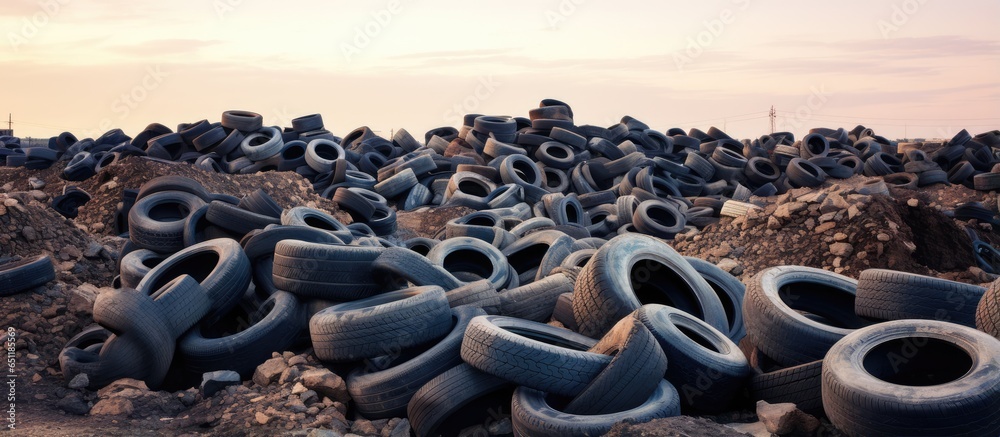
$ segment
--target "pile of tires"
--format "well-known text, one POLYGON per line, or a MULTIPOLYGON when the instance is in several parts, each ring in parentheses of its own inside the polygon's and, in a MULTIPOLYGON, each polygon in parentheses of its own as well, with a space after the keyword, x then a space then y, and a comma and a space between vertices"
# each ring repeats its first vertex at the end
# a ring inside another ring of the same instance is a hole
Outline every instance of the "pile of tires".
POLYGON ((830 272, 806 267, 784 266, 763 270, 748 282, 743 310, 747 335, 740 347, 749 355, 754 372, 749 384, 751 397, 770 402, 791 402, 807 412, 826 415, 838 429, 850 435, 993 435, 1000 431, 1000 382, 997 378, 1000 345, 986 320, 996 320, 1000 312, 983 287, 903 272, 875 269, 865 270, 857 280, 830 272), (976 331, 978 314, 983 332, 976 331))
MULTIPOLYGON (((234 173, 274 170, 299 172, 352 219, 345 225, 323 210, 278 204, 261 189, 242 198, 210 193, 193 180, 168 175, 123 193, 115 227, 130 239, 121 253, 115 292, 103 295, 94 308, 96 325, 70 340, 59 359, 65 377, 86 373, 93 389, 122 377, 140 378, 152 387, 193 379, 210 370, 235 370, 246 378, 274 352, 311 348, 320 360, 343 371, 354 409, 368 419, 407 416, 417 435, 451 434, 488 420, 489 411, 510 410, 515 433, 522 435, 600 435, 620 421, 725 411, 750 398, 795 403, 807 411, 849 411, 860 397, 841 390, 843 376, 828 376, 832 352, 860 342, 859 333, 888 329, 897 318, 922 328, 944 319, 948 333, 967 333, 981 318, 984 326, 997 326, 996 299, 981 288, 896 272, 868 271, 858 281, 818 269, 781 266, 761 272, 745 285, 710 263, 680 256, 667 242, 674 236, 756 207, 745 201, 860 173, 891 176, 895 167, 893 144, 864 129, 816 129, 797 143, 791 134, 774 134, 752 141, 735 141, 719 129, 658 132, 629 116, 610 128, 574 125, 572 109, 561 101, 545 100, 525 118, 468 115, 462 129, 440 128, 427 133, 422 144, 401 129, 389 141, 362 127, 339 139, 326 131, 318 114, 294 120, 292 130, 263 127, 257 114, 229 111, 218 126, 201 121, 172 134, 154 125, 138 137, 142 152, 157 159, 179 160, 184 153, 199 153, 195 166, 234 173), (443 205, 466 206, 476 211, 448 222, 434 238, 396 239, 396 211, 443 205)), ((850 423, 832 414, 834 423, 857 435, 877 434, 893 424, 850 423)), ((979 336, 984 348, 993 351, 998 345, 979 336)), ((996 425, 995 413, 976 424, 996 425)), ((938 368, 913 366, 914 375, 938 368)), ((887 385, 900 382, 880 373, 887 385)))

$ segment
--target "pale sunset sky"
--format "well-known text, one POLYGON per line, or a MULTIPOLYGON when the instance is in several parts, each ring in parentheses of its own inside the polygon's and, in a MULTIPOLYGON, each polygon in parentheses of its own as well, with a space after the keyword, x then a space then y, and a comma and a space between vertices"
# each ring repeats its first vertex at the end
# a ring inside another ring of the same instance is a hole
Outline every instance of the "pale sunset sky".
POLYGON ((813 126, 853 128, 859 122, 888 137, 948 137, 964 127, 975 133, 1000 128, 1000 1, 882 0, 829 2, 758 0, 686 1, 513 0, 504 2, 407 0, 380 1, 150 0, 1 0, 0 5, 0 115, 12 113, 17 136, 47 137, 68 130, 83 138, 117 126, 134 136, 150 121, 175 126, 205 118, 217 122, 225 109, 246 109, 264 114, 266 124, 287 126, 295 116, 319 112, 332 132, 340 136, 364 124, 386 135, 403 126, 422 139, 424 131, 439 126, 459 126, 464 112, 523 116, 543 98, 556 98, 572 104, 578 124, 612 125, 628 114, 658 129, 719 126, 735 137, 750 138, 769 132, 768 109, 777 108, 779 129, 803 134, 813 126))

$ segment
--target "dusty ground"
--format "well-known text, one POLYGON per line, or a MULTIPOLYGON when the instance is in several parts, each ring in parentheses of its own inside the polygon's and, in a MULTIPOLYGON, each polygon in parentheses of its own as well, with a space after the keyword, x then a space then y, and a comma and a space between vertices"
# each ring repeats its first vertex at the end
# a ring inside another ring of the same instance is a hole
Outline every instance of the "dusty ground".
MULTIPOLYGON (((92 322, 88 305, 101 287, 108 287, 115 273, 114 257, 124 240, 114 236, 112 219, 124 188, 136 188, 156 175, 177 174, 198 178, 211 192, 242 196, 262 187, 283 206, 306 205, 337 213, 333 204, 317 195, 305 180, 291 172, 233 176, 206 173, 186 164, 171 165, 131 158, 78 185, 93 196, 76 220, 66 220, 48 207, 47 199, 62 193, 65 182, 58 178, 61 166, 42 171, 0 168, 0 257, 50 254, 57 263, 57 280, 31 292, 0 299, 1 328, 16 328, 16 414, 18 435, 50 436, 61 435, 267 435, 305 432, 310 428, 332 428, 368 435, 404 435, 409 425, 401 421, 354 421, 346 407, 329 396, 306 407, 288 384, 275 383, 264 386, 248 381, 206 401, 194 389, 170 393, 123 389, 118 393, 98 393, 67 388, 56 359, 67 339, 92 322), (133 407, 129 415, 96 415, 93 406, 104 401, 102 412, 122 412, 122 397, 133 407), (31 192, 27 181, 34 176, 48 183, 40 192, 31 192)), ((959 186, 938 186, 917 191, 895 189, 890 197, 861 195, 855 191, 867 178, 859 177, 827 184, 819 191, 827 196, 821 200, 808 190, 766 199, 753 199, 764 204, 764 210, 739 219, 725 218, 694 236, 679 237, 673 244, 681 253, 723 264, 743 280, 764 268, 785 263, 826 268, 856 277, 864 268, 885 267, 977 283, 988 282, 993 278, 976 268, 964 226, 973 226, 985 240, 998 241, 990 225, 953 220, 942 213, 965 201, 979 201, 995 211, 997 204, 996 194, 978 192, 959 186), (845 202, 826 202, 835 195, 845 202)), ((708 422, 682 418, 634 427, 618 427, 611 435, 735 435, 708 422)), ((434 235, 447 220, 468 212, 456 207, 399 214, 400 238, 434 235)), ((277 359, 294 372, 321 368, 304 349, 277 359)), ((728 418, 733 422, 753 422, 752 416, 728 418)))

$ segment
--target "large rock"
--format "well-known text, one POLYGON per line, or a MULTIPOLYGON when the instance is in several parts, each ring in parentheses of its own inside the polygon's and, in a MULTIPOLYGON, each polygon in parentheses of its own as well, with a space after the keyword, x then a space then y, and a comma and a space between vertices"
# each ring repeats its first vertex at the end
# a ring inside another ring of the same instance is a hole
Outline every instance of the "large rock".
POLYGON ((302 373, 301 378, 301 382, 305 387, 331 399, 346 404, 350 401, 350 395, 348 394, 346 384, 342 378, 327 369, 312 369, 302 373))
POLYGON ((89 413, 94 416, 131 416, 135 409, 131 400, 120 397, 114 397, 116 398, 103 399, 96 403, 89 413))
POLYGON ((797 213, 806 209, 809 206, 804 202, 789 202, 778 206, 775 211, 774 216, 778 218, 785 219, 791 218, 793 214, 797 213))
POLYGON ((794 403, 784 403, 770 404, 762 400, 758 402, 756 407, 759 420, 765 425, 768 432, 779 435, 785 435, 795 433, 801 433, 809 435, 820 426, 819 420, 812 416, 799 410, 794 403))
POLYGON ((237 372, 229 370, 219 370, 221 371, 208 372, 204 373, 200 388, 203 397, 208 398, 227 387, 240 384, 241 380, 240 376, 237 372))
POLYGON ((257 367, 252 378, 253 382, 261 386, 266 386, 277 380, 283 372, 287 369, 287 365, 282 357, 277 357, 269 359, 257 367))

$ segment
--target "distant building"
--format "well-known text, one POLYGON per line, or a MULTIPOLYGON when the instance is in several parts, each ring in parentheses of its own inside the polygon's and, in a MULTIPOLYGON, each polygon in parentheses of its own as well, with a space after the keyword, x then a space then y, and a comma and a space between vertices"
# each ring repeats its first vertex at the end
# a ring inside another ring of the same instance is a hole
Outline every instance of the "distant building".
POLYGON ((11 129, 0 129, 0 136, 13 136, 13 130, 11 129))

